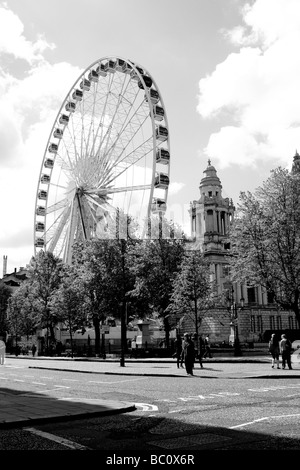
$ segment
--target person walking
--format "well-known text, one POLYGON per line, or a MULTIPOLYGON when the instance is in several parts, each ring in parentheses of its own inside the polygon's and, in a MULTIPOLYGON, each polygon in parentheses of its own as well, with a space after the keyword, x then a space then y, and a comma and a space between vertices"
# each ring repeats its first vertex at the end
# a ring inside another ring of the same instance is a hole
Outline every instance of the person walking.
POLYGON ((194 343, 191 339, 190 335, 187 333, 184 334, 183 350, 183 354, 186 372, 188 376, 193 376, 193 372, 195 356, 195 350, 194 343))
POLYGON ((183 359, 182 354, 183 350, 182 345, 183 342, 181 336, 179 335, 178 334, 174 343, 175 348, 175 352, 173 356, 173 357, 177 359, 177 368, 183 367, 183 359))
POLYGON ((34 358, 37 349, 35 344, 33 344, 31 349, 32 351, 32 355, 34 358))
POLYGON ((280 347, 280 351, 282 355, 282 369, 285 369, 286 363, 288 367, 290 369, 292 369, 291 362, 291 343, 289 339, 287 338, 285 334, 282 334, 281 336, 280 347))
POLYGON ((273 333, 269 342, 269 351, 272 357, 272 366, 270 367, 274 368, 275 362, 276 360, 277 368, 278 369, 280 369, 279 362, 280 348, 279 344, 279 340, 276 335, 277 334, 273 333))
POLYGON ((202 360, 205 350, 205 340, 203 339, 203 335, 200 335, 199 340, 199 348, 198 357, 199 363, 201 368, 203 368, 203 364, 202 360))
POLYGON ((202 357, 204 358, 208 356, 210 358, 212 358, 210 342, 209 333, 205 338, 204 343, 205 341, 205 351, 202 357))
POLYGON ((6 346, 4 341, 0 340, 0 364, 3 365, 4 365, 5 361, 6 346))

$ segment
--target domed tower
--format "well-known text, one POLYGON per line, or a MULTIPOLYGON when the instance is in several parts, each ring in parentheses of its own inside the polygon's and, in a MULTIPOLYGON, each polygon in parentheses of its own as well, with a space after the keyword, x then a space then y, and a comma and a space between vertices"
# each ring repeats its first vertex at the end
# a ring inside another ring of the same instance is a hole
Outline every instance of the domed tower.
POLYGON ((293 174, 298 173, 300 173, 300 156, 297 151, 296 152, 293 158, 292 172, 293 174))
POLYGON ((229 228, 234 216, 235 208, 231 199, 222 197, 222 185, 215 168, 208 159, 208 165, 204 172, 204 177, 201 179, 199 187, 200 191, 200 199, 190 203, 191 232, 192 237, 195 241, 195 248, 199 249, 204 252, 205 256, 209 258, 217 283, 219 292, 221 292, 223 283, 228 277, 228 260, 226 256, 231 248, 228 240, 229 228))

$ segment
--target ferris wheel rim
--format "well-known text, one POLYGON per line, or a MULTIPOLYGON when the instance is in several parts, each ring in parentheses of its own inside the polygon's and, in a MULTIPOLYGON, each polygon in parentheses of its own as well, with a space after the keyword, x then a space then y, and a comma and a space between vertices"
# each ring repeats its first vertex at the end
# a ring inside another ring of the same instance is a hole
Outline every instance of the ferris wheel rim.
MULTIPOLYGON (((150 193, 148 203, 148 209, 147 214, 150 215, 150 210, 154 192, 154 180, 156 173, 157 164, 154 152, 156 151, 159 146, 158 140, 156 136, 156 131, 158 124, 155 118, 149 90, 145 82, 145 76, 150 78, 155 91, 158 93, 160 104, 164 110, 164 125, 169 129, 166 111, 162 96, 155 81, 148 71, 139 64, 128 59, 115 56, 105 56, 95 61, 86 68, 79 76, 73 84, 63 100, 54 120, 47 142, 41 167, 40 168, 39 177, 36 194, 34 221, 34 241, 35 255, 39 247, 38 244, 39 237, 37 232, 39 199, 40 199, 41 183, 46 159, 51 141, 53 141, 53 135, 58 126, 59 119, 64 114, 63 111, 80 83, 84 81, 86 76, 94 70, 95 66, 111 61, 121 61, 130 66, 132 70, 142 84, 142 88, 145 93, 145 100, 147 99, 150 115, 150 119, 152 127, 152 178, 150 188, 150 193)), ((67 200, 58 202, 56 206, 48 207, 48 196, 44 205, 46 213, 49 208, 49 213, 57 209, 59 205, 67 204, 67 200)), ((99 191, 99 196, 103 197, 118 192, 117 188, 114 190, 111 188, 106 190, 99 191)), ((165 141, 168 151, 170 150, 169 135, 165 141)), ((168 193, 168 184, 164 191, 166 202, 168 193)), ((64 215, 66 220, 70 215, 71 208, 68 208, 68 215, 64 215)), ((166 173, 169 178, 169 165, 166 165, 166 173)), ((127 186, 124 191, 130 192, 130 186, 127 186)), ((52 168, 50 171, 50 184, 51 182, 52 168)), ((61 223, 60 231, 63 227, 63 223, 61 223)), ((135 191, 133 185, 131 190, 135 191)), ((58 146, 61 143, 59 139, 58 146)), ((118 191, 121 192, 121 187, 118 191)), ((45 219, 46 222, 46 215, 44 215, 45 219)), ((74 210, 73 204, 72 212, 74 210)))

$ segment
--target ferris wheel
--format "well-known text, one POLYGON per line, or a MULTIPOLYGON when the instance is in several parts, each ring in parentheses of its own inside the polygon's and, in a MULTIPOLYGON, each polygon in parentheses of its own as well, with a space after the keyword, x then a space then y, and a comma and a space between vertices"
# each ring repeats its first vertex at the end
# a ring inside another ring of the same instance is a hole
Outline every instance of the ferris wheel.
POLYGON ((34 240, 35 254, 40 250, 52 252, 67 263, 71 263, 72 247, 75 241, 107 238, 107 232, 110 221, 115 220, 114 214, 120 211, 141 223, 141 237, 146 237, 144 223, 153 214, 165 213, 169 186, 170 154, 168 125, 166 112, 161 95, 155 82, 148 72, 138 64, 128 60, 115 57, 105 57, 91 64, 80 76, 70 90, 62 104, 52 127, 42 162, 36 195, 34 221, 34 240))

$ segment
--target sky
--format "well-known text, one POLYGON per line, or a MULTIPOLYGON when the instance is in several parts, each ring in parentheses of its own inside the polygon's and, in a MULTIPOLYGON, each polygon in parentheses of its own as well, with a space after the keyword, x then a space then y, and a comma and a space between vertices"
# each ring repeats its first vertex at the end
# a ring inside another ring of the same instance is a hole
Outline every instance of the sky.
POLYGON ((40 170, 48 138, 61 104, 80 74, 99 58, 110 57, 128 58, 146 68, 154 79, 162 95, 169 126, 170 150, 170 185, 167 204, 170 215, 189 235, 189 219, 188 210, 190 202, 200 198, 199 185, 209 158, 216 169, 222 184, 222 196, 231 198, 237 207, 241 191, 255 191, 270 175, 271 170, 280 166, 290 169, 295 151, 300 148, 300 53, 300 4, 298 0, 132 0, 0 0, 0 278, 2 274, 2 258, 7 255, 7 272, 28 264, 34 253, 34 222, 35 200, 40 170))

